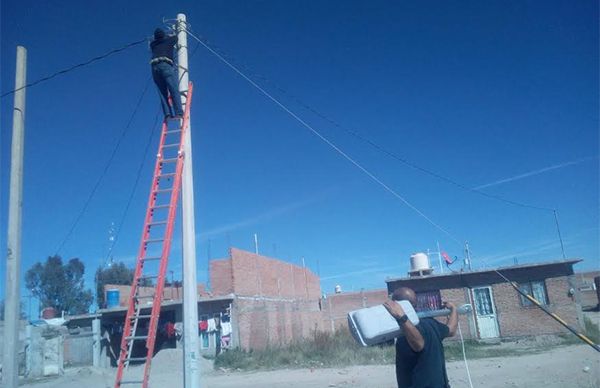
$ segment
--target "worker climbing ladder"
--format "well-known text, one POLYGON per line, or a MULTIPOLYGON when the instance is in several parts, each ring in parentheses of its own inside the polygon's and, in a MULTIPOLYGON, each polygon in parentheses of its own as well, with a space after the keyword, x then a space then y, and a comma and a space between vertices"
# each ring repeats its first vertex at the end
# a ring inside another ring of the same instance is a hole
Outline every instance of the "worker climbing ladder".
POLYGON ((147 387, 148 383, 163 295, 163 291, 177 208, 180 193, 185 155, 183 151, 184 147, 185 132, 189 127, 190 110, 192 99, 192 85, 190 81, 185 102, 183 119, 167 119, 163 121, 155 167, 135 270, 128 303, 128 308, 124 324, 116 375, 115 388, 128 385, 147 387), (128 368, 131 362, 144 364, 142 377, 139 368, 128 368), (136 350, 140 351, 141 343, 145 343, 144 356, 136 356, 136 350))

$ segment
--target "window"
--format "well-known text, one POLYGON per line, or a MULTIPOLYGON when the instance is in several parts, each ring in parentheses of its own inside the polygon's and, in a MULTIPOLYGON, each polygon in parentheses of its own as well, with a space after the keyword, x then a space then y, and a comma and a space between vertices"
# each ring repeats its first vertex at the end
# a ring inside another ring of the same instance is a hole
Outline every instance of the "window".
MULTIPOLYGON (((534 298, 542 304, 545 305, 549 304, 545 283, 542 279, 542 281, 533 281, 519 284, 521 290, 534 298)), ((533 306, 533 302, 521 295, 520 294, 521 303, 523 307, 533 306)))
POLYGON ((435 291, 420 292, 416 293, 417 299, 417 304, 416 311, 418 312, 423 311, 438 310, 442 308, 441 297, 440 291, 439 290, 435 291))

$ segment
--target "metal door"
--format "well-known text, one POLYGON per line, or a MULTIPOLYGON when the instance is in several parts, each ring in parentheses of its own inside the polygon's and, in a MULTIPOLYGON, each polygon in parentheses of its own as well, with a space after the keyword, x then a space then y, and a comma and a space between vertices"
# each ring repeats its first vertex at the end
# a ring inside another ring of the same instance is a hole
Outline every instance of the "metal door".
POLYGON ((479 287, 473 289, 473 298, 475 307, 477 323, 480 338, 495 338, 499 336, 499 330, 491 287, 479 287))

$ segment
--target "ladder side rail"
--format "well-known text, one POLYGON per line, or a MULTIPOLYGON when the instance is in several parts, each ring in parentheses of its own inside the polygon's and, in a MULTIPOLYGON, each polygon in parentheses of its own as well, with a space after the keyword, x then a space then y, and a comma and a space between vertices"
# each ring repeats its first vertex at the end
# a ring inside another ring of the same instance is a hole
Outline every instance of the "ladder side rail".
POLYGON ((188 101, 185 109, 181 127, 180 140, 180 148, 178 154, 178 158, 172 191, 170 201, 171 206, 169 209, 167 226, 165 232, 165 238, 162 253, 156 289, 148 331, 148 337, 146 342, 147 352, 142 388, 146 388, 148 384, 156 336, 157 327, 160 315, 164 286, 164 280, 168 263, 174 225, 179 197, 181 188, 182 174, 185 157, 183 153, 183 143, 185 138, 185 134, 189 121, 189 116, 192 86, 190 82, 189 86, 188 101))
POLYGON ((162 159, 161 150, 166 138, 166 132, 168 128, 166 121, 162 125, 161 135, 159 143, 159 150, 156 161, 154 170, 154 174, 148 201, 148 205, 145 217, 140 244, 136 264, 132 285, 130 291, 128 309, 126 314, 121 342, 119 358, 117 361, 117 372, 115 388, 120 387, 123 373, 124 362, 128 354, 127 338, 131 333, 131 317, 135 310, 135 297, 137 293, 139 285, 139 278, 141 277, 143 268, 143 258, 148 250, 146 241, 150 233, 149 223, 152 221, 154 211, 152 209, 156 202, 156 195, 155 190, 158 186, 160 173, 162 169, 162 159))

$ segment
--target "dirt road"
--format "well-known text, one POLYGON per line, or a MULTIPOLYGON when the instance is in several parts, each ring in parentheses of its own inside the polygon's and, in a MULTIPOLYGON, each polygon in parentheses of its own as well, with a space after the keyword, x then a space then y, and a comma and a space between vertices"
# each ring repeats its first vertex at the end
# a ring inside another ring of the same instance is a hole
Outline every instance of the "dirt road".
MULTIPOLYGON (((600 356, 586 345, 555 348, 547 352, 516 357, 492 358, 468 361, 474 387, 499 388, 515 387, 582 388, 600 387, 600 356)), ((229 388, 252 387, 291 388, 311 388, 324 387, 395 388, 394 366, 389 365, 384 366, 357 366, 344 368, 279 370, 275 371, 222 373, 213 371, 203 374, 203 388, 229 388)), ((25 385, 40 388, 58 387, 63 388, 95 387, 108 388, 114 384, 114 371, 103 371, 90 368, 69 369, 63 377, 37 382, 30 382, 25 385)), ((162 358, 153 362, 152 387, 181 387, 181 365, 173 355, 164 354, 162 358)), ((463 361, 456 361, 448 364, 449 377, 453 388, 469 387, 465 365, 463 361)))

